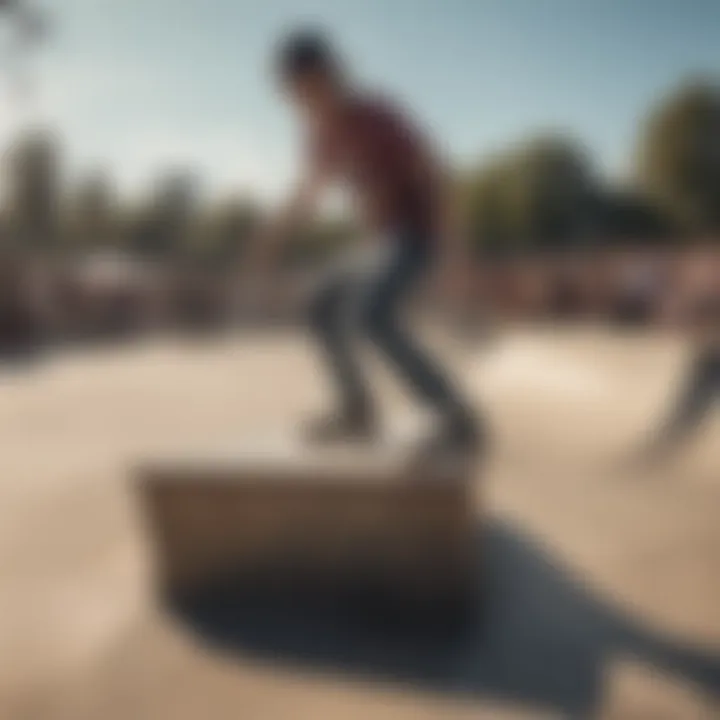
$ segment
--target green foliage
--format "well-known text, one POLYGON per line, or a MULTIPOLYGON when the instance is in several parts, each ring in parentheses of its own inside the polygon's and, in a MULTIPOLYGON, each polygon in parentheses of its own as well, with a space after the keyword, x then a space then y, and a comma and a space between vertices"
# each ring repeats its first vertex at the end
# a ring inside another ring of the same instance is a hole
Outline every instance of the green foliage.
POLYGON ((5 159, 9 169, 9 181, 7 191, 8 219, 12 234, 21 242, 29 247, 49 249, 55 245, 59 235, 59 146, 52 133, 42 130, 34 130, 21 135, 9 150, 5 159))
POLYGON ((552 249, 570 244, 582 237, 594 223, 595 200, 601 192, 584 151, 568 140, 557 136, 543 136, 496 157, 489 163, 468 174, 463 183, 464 202, 473 241, 481 251, 508 253, 552 249))
POLYGON ((128 249, 139 254, 154 257, 162 257, 186 252, 192 241, 193 233, 197 223, 200 210, 197 182, 191 173, 174 171, 165 174, 156 184, 155 190, 145 203, 128 209, 125 215, 123 225, 123 245, 128 249))
POLYGON ((318 218, 299 230, 294 237, 290 238, 286 246, 285 261, 289 264, 301 264, 317 262, 329 257, 357 238, 357 231, 351 222, 344 218, 318 218))
MULTIPOLYGON (((565 135, 543 134, 475 165, 457 176, 457 196, 473 246, 482 254, 513 254, 575 247, 595 237, 613 241, 662 240, 683 230, 687 234, 720 231, 720 86, 716 79, 685 83, 653 108, 642 126, 632 184, 622 186, 600 181, 584 148, 565 135)), ((155 256, 181 256, 216 263, 240 261, 245 243, 261 221, 261 209, 247 197, 232 196, 202 204, 194 174, 181 169, 164 173, 142 205, 117 204, 112 179, 99 173, 89 175, 72 191, 64 216, 60 214, 60 198, 66 196, 60 182, 60 149, 53 133, 40 131, 21 136, 7 155, 8 178, 0 231, 8 241, 31 248, 52 249, 61 240, 64 247, 82 250, 117 244, 134 252, 155 256)), ((289 238, 285 259, 289 263, 312 263, 324 259, 357 238, 357 229, 345 219, 318 218, 289 238)))
POLYGON ((108 177, 101 173, 92 173, 81 181, 67 204, 62 233, 65 247, 74 250, 86 250, 112 246, 117 242, 118 218, 114 189, 108 177))
POLYGON ((598 212, 600 216, 606 242, 613 244, 634 243, 664 244, 675 239, 677 230, 672 220, 660 205, 651 198, 629 188, 608 189, 599 200, 598 212))
POLYGON ((212 262, 233 262, 241 256, 246 243, 250 241, 252 233, 257 229, 261 221, 261 211, 253 201, 248 198, 240 196, 232 196, 210 206, 204 211, 193 235, 191 252, 202 256, 212 262))
POLYGON ((691 232, 720 229, 720 84, 709 81, 696 81, 684 85, 653 109, 644 125, 638 151, 637 166, 637 179, 640 189, 656 202, 683 228, 691 232))
POLYGON ((459 189, 461 196, 461 205, 471 240, 476 249, 481 252, 500 252, 508 247, 512 241, 512 231, 510 205, 510 193, 511 174, 505 158, 499 156, 489 163, 472 171, 460 180, 459 189))

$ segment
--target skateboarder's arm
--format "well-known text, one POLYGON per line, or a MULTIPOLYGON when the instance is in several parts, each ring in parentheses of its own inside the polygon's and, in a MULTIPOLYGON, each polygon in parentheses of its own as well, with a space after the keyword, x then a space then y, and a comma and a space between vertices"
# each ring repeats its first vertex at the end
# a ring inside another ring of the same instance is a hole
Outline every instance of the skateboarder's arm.
POLYGON ((250 249, 252 257, 250 265, 255 267, 264 266, 276 260, 284 241, 304 222, 306 222, 316 207, 319 198, 328 183, 329 173, 321 165, 315 165, 310 168, 298 183, 286 201, 264 226, 254 240, 250 249))

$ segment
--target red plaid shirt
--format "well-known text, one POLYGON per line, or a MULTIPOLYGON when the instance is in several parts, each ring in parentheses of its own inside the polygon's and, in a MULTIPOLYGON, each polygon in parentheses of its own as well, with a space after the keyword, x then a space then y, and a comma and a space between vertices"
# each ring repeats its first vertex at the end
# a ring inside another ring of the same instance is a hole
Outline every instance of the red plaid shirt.
POLYGON ((391 104, 381 99, 366 97, 356 97, 332 120, 319 125, 310 138, 310 161, 328 170, 339 179, 347 183, 358 205, 364 220, 378 231, 408 230, 430 235, 435 231, 439 190, 436 175, 436 158, 428 141, 410 119, 391 104))

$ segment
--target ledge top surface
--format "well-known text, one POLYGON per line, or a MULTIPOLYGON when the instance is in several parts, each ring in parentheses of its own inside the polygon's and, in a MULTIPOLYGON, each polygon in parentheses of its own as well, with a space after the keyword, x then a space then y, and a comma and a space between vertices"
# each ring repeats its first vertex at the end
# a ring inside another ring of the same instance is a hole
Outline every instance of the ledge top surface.
POLYGON ((415 441, 406 432, 389 434, 373 443, 346 443, 322 446, 307 443, 296 433, 279 431, 246 435, 233 444, 200 449, 182 448, 159 453, 142 459, 135 466, 136 474, 143 480, 174 482, 183 480, 224 481, 246 481, 259 480, 275 482, 325 479, 334 483, 357 480, 402 481, 427 474, 427 478, 459 479, 467 475, 468 461, 460 458, 451 462, 421 464, 411 458, 415 441))

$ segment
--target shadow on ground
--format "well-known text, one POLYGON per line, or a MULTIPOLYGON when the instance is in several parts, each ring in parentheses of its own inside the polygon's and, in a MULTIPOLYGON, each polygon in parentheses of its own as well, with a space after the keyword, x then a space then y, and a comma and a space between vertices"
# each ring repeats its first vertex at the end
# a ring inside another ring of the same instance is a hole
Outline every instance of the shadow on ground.
POLYGON ((19 346, 0 346, 0 373, 14 373, 36 369, 47 357, 47 353, 46 349, 38 345, 23 345, 19 346))
POLYGON ((594 599, 582 581, 560 568, 538 544, 507 523, 496 522, 484 532, 485 601, 475 609, 462 632, 438 632, 406 622, 397 624, 386 617, 350 617, 336 605, 311 606, 254 597, 253 601, 226 594, 209 595, 174 610, 206 643, 242 656, 403 683, 435 692, 502 698, 583 718, 592 716, 602 698, 604 669, 617 657, 631 658, 698 686, 714 695, 720 694, 720 655, 678 645, 613 608, 594 599))

